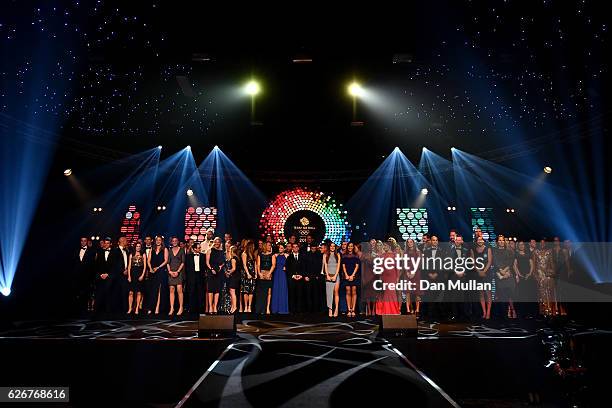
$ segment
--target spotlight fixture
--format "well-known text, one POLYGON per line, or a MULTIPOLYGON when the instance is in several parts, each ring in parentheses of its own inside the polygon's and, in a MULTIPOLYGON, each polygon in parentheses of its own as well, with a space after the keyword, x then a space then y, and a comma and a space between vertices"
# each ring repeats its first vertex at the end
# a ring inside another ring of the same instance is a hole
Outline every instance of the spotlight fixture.
POLYGON ((257 95, 260 91, 260 86, 256 81, 252 80, 245 85, 245 92, 249 95, 253 96, 257 95))
POLYGON ((190 197, 194 195, 192 194, 194 194, 192 189, 188 189, 186 192, 187 196, 191 196, 190 197))
MULTIPOLYGON (((164 211, 166 210, 166 206, 164 205, 158 205, 157 208, 158 211, 164 211)), ((190 191, 192 190, 188 190, 187 195, 190 195, 189 192, 190 191)), ((193 192, 192 193, 193 195, 193 192)))
POLYGON ((10 288, 6 287, 3 287, 0 291, 0 293, 6 297, 8 297, 9 296, 11 292, 10 288))
POLYGON ((101 207, 94 207, 93 210, 93 212, 102 212, 103 210, 103 208, 101 207))
POLYGON ((160 150, 162 150, 162 145, 159 145, 157 148, 160 150))
POLYGON ((447 209, 449 211, 456 211, 456 207, 454 206, 448 206, 447 209))
POLYGON ((552 172, 552 168, 548 166, 544 167, 543 171, 547 174, 553 173, 552 172))
POLYGON ((187 150, 191 150, 191 146, 189 145, 187 145, 186 148, 187 150))
POLYGON ((507 208, 506 211, 508 213, 515 213, 515 209, 513 208, 507 208))
POLYGON ((292 59, 292 62, 296 64, 312 63, 313 59, 310 55, 302 53, 297 53, 299 54, 294 55, 292 59))
POLYGON ((68 169, 65 169, 63 173, 64 175, 64 176, 68 177, 68 176, 72 175, 72 169, 70 168, 66 168, 68 169))
POLYGON ((356 97, 360 97, 364 95, 364 91, 360 84, 356 82, 352 82, 348 87, 348 91, 351 96, 356 97))
POLYGON ((424 153, 426 151, 428 150, 424 145, 422 149, 424 153))
POLYGON ((423 195, 427 195, 428 194, 428 190, 427 188, 423 188, 421 191, 422 196, 423 195))

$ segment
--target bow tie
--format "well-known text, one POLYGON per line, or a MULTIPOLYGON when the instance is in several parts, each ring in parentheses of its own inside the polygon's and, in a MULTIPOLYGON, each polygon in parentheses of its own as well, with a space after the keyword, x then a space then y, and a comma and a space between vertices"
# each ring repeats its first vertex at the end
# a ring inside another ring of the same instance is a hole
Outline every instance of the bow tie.
POLYGON ((86 247, 81 247, 82 250, 86 250, 88 248, 86 247))
POLYGON ((105 249, 105 252, 110 252, 110 249, 105 249))
POLYGON ((194 256, 200 256, 199 252, 198 254, 194 254, 194 256))

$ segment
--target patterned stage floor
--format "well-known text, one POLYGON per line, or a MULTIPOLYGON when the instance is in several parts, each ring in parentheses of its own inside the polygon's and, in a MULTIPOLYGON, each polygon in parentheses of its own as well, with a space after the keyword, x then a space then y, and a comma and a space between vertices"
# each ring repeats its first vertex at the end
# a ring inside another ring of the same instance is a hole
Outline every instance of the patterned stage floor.
MULTIPOLYGON (((41 321, 32 320, 15 322, 0 332, 0 338, 53 339, 152 340, 197 340, 197 320, 176 320, 137 318, 132 319, 104 320, 78 319, 51 321, 47 320, 41 321)), ((419 322, 418 329, 418 339, 446 337, 509 338, 524 338, 536 335, 538 331, 546 327, 543 321, 497 321, 479 324, 457 323, 446 324, 419 322)), ((239 334, 252 333, 256 322, 262 322, 262 325, 281 324, 290 327, 302 328, 307 327, 313 328, 320 327, 327 328, 342 327, 346 325, 378 329, 377 321, 369 319, 333 319, 310 317, 268 316, 263 318, 247 317, 238 318, 237 330, 239 334)), ((575 331, 585 329, 575 325, 575 331)))
MULTIPOLYGON (((41 382, 57 377, 57 365, 64 360, 63 382, 74 386, 78 406, 90 406, 89 396, 96 392, 95 382, 79 380, 88 369, 81 359, 85 358, 103 368, 100 377, 109 378, 127 358, 141 373, 142 387, 117 390, 119 382, 113 386, 115 393, 106 395, 106 404, 128 399, 152 406, 162 406, 151 402, 163 402, 163 406, 193 407, 242 406, 307 406, 316 400, 318 406, 364 405, 365 400, 385 401, 386 393, 399 393, 416 406, 493 406, 466 402, 471 398, 517 398, 547 376, 544 366, 547 350, 559 350, 549 321, 539 320, 492 321, 485 324, 443 324, 419 322, 418 336, 410 338, 384 338, 379 335, 379 321, 367 319, 333 319, 303 316, 239 316, 235 339, 213 342, 197 338, 198 321, 138 318, 111 320, 78 319, 51 321, 19 321, 0 330, 0 343, 42 367, 41 382), (482 387, 473 387, 468 378, 474 378, 488 365, 500 366, 518 375, 515 382, 504 387, 495 382, 495 376, 483 378, 492 395, 483 395, 482 387), (147 390, 160 380, 161 372, 167 385, 174 380, 172 387, 161 388, 158 392, 134 395, 134 391, 147 390), (181 380, 175 377, 176 370, 189 372, 181 380), (456 367, 461 367, 465 376, 458 381, 456 367), (513 358, 515 354, 530 357, 526 360, 513 358), (44 350, 53 350, 48 361, 44 350), (542 348, 548 340, 550 347, 542 348)), ((574 336, 598 332, 569 322, 563 322, 563 331, 574 336)), ((24 368, 22 378, 29 378, 28 370, 24 368)))

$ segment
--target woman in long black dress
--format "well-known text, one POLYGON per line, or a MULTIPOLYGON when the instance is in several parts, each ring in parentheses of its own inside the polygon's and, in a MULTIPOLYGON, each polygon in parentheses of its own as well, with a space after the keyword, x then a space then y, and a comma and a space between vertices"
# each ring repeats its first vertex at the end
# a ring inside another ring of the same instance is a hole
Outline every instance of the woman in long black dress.
POLYGON ((256 269, 258 277, 255 299, 255 312, 259 314, 270 314, 270 308, 272 285, 273 285, 272 276, 275 266, 275 260, 273 257, 273 252, 271 242, 265 242, 263 245, 263 250, 258 255, 256 263, 256 269))
POLYGON ((169 256, 168 250, 164 245, 164 241, 162 237, 156 236, 155 241, 155 245, 149 256, 149 263, 150 267, 149 274, 149 288, 147 291, 149 297, 148 306, 148 314, 151 314, 154 309, 156 314, 159 314, 160 310, 160 306, 161 294, 164 292, 168 285, 168 277, 165 266, 167 265, 169 256))
POLYGON ((213 241, 213 246, 207 254, 206 261, 209 273, 207 277, 208 297, 208 310, 210 314, 217 314, 218 310, 219 294, 220 294, 223 281, 223 272, 225 261, 225 256, 220 237, 216 237, 213 241))
POLYGON ((517 295, 515 300, 515 304, 519 301, 518 310, 522 318, 523 317, 534 317, 538 310, 534 311, 532 306, 537 298, 537 289, 533 274, 534 272, 534 264, 531 254, 527 251, 525 243, 521 241, 518 242, 516 256, 514 262, 514 270, 517 277, 517 295))
POLYGON ((496 293, 495 297, 497 301, 504 303, 504 313, 510 318, 516 318, 516 313, 514 309, 513 300, 516 283, 514 273, 512 269, 514 262, 514 254, 511 253, 506 246, 506 242, 503 235, 499 235, 497 239, 497 246, 493 252, 495 269, 496 285, 496 293))
POLYGON ((128 314, 132 313, 132 306, 134 304, 134 312, 135 314, 139 314, 139 307, 142 297, 144 278, 148 269, 148 261, 142 249, 142 244, 138 241, 135 245, 134 253, 129 255, 128 266, 128 284, 129 288, 128 297, 128 314), (134 294, 136 294, 136 303, 134 303, 134 294))

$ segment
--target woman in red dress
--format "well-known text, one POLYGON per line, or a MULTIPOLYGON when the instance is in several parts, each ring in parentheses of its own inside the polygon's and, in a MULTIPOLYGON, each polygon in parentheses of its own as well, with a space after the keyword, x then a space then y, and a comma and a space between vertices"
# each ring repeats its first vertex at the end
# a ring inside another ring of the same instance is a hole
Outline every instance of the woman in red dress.
MULTIPOLYGON (((378 315, 389 314, 400 314, 400 304, 398 298, 398 291, 388 289, 388 288, 380 293, 379 300, 376 306, 376 311, 378 315)), ((399 271, 395 268, 388 269, 384 267, 384 270, 380 277, 383 283, 397 283, 399 280, 399 271)), ((383 247, 384 252, 382 255, 383 258, 391 258, 395 259, 395 253, 391 250, 391 246, 384 242, 383 247)))

